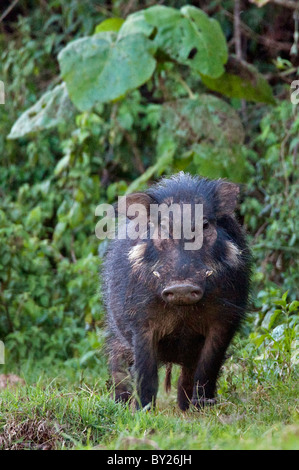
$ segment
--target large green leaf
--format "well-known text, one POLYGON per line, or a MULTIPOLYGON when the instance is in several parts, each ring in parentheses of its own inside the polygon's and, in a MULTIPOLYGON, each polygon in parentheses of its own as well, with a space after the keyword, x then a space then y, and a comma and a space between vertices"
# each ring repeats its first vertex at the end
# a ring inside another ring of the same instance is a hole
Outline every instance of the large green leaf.
POLYGON ((202 75, 202 81, 211 90, 219 92, 229 97, 233 97, 256 102, 262 102, 271 104, 275 104, 275 100, 273 96, 271 87, 263 76, 259 73, 255 67, 242 61, 239 61, 235 56, 230 56, 225 68, 227 68, 223 75, 218 78, 213 78, 202 75))
POLYGON ((122 18, 115 17, 113 18, 109 18, 103 21, 98 25, 96 26, 95 30, 95 34, 102 32, 112 31, 117 32, 119 31, 124 21, 122 18))
POLYGON ((128 35, 137 34, 143 34, 148 37, 150 36, 154 29, 154 27, 147 22, 145 18, 144 9, 129 15, 121 27, 119 31, 118 37, 119 39, 128 35))
POLYGON ((27 134, 54 127, 64 122, 69 121, 76 111, 68 95, 65 83, 63 83, 43 95, 36 104, 24 112, 18 119, 13 126, 8 137, 10 139, 16 139, 22 137, 27 134))
POLYGON ((154 41, 158 48, 163 51, 170 57, 180 63, 189 66, 198 72, 216 78, 223 74, 224 70, 224 65, 228 57, 226 41, 220 26, 216 20, 210 18, 201 10, 195 7, 188 6, 184 7, 179 11, 175 9, 158 5, 144 10, 144 17, 147 22, 156 28, 156 33, 154 41))
POLYGON ((174 8, 161 5, 156 5, 144 10, 144 16, 146 21, 150 24, 157 28, 168 27, 176 26, 178 21, 180 21, 182 18, 180 11, 174 8))
POLYGON ((219 76, 223 70, 223 65, 227 62, 228 56, 228 49, 225 36, 224 35, 220 25, 215 19, 209 17, 201 10, 193 6, 186 6, 181 9, 182 14, 189 18, 195 31, 195 37, 201 44, 201 48, 198 48, 198 52, 192 57, 192 67, 204 74, 214 77, 219 76), (207 72, 202 72, 203 68, 206 68, 207 72))
POLYGON ((88 110, 97 103, 103 103, 118 99, 129 91, 143 85, 152 75, 157 64, 153 56, 155 49, 154 45, 142 34, 134 34, 117 39, 114 33, 105 32, 76 40, 67 45, 60 53, 58 57, 62 75, 66 82, 69 94, 75 105, 82 111, 88 110))

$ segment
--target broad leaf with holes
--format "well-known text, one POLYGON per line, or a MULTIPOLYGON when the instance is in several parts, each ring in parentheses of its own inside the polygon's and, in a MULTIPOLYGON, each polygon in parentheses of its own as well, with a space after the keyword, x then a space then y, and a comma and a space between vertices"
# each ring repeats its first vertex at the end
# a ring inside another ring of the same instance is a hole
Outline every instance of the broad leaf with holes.
POLYGON ((157 63, 153 57, 155 50, 154 44, 141 34, 134 34, 117 39, 116 34, 109 32, 104 32, 90 37, 86 37, 73 41, 62 50, 58 57, 62 75, 66 83, 70 97, 79 110, 84 111, 88 110, 97 103, 109 102, 120 98, 128 92, 142 85, 152 76, 157 63))
POLYGON ((44 94, 36 104, 24 112, 14 124, 8 136, 9 139, 16 139, 22 137, 27 134, 54 127, 62 123, 69 121, 73 115, 74 117, 75 109, 69 97, 65 84, 64 83, 57 86, 52 90, 44 94))
POLYGON ((227 60, 228 55, 226 41, 223 33, 219 24, 216 20, 210 18, 201 10, 195 7, 188 6, 184 7, 180 11, 173 8, 158 5, 150 8, 144 11, 144 19, 151 25, 156 28, 156 33, 154 41, 158 48, 164 52, 171 58, 182 64, 187 65, 198 72, 211 77, 219 77, 224 71, 224 65, 227 60))

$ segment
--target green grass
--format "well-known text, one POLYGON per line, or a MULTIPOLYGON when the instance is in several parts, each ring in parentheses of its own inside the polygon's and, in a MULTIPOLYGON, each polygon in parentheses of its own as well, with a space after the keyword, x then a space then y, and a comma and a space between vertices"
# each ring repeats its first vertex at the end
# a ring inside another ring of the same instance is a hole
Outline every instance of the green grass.
POLYGON ((199 411, 180 412, 176 403, 175 388, 178 371, 175 367, 171 394, 166 395, 162 388, 163 368, 161 372, 160 389, 156 410, 148 412, 134 411, 129 407, 114 403, 106 386, 107 372, 105 365, 100 368, 85 369, 84 373, 67 365, 54 365, 48 369, 46 373, 41 373, 38 364, 32 369, 28 364, 23 366, 20 374, 26 380, 26 385, 11 389, 5 389, 0 392, 0 448, 90 449, 94 448, 111 450, 132 449, 190 450, 195 449, 299 449, 299 422, 296 407, 298 392, 296 377, 291 375, 283 380, 271 374, 271 380, 264 375, 264 380, 254 378, 250 367, 232 356, 227 362, 219 382, 219 402, 216 406, 199 411))

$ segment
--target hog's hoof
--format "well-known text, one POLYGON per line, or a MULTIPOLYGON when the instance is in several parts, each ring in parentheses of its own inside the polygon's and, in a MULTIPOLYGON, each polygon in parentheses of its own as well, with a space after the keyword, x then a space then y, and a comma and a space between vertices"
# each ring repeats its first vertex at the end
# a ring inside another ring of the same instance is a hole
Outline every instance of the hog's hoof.
POLYGON ((154 407, 152 403, 150 403, 146 404, 146 405, 142 407, 142 411, 144 412, 148 412, 151 411, 154 407))
POLYGON ((195 398, 197 399, 192 399, 191 404, 198 410, 208 406, 212 406, 216 404, 217 402, 216 398, 198 398, 200 399, 195 398))

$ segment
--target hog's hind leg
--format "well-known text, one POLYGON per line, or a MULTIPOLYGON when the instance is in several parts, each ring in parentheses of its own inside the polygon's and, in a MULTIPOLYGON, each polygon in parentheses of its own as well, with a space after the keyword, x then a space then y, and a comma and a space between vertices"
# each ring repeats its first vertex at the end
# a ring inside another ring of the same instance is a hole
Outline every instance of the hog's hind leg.
POLYGON ((132 395, 132 377, 130 372, 130 368, 133 362, 132 354, 129 350, 125 348, 117 338, 114 338, 109 340, 109 361, 112 378, 114 389, 113 394, 115 401, 120 402, 126 402, 130 400, 132 395))

